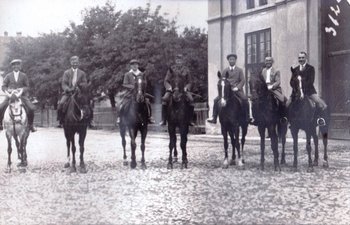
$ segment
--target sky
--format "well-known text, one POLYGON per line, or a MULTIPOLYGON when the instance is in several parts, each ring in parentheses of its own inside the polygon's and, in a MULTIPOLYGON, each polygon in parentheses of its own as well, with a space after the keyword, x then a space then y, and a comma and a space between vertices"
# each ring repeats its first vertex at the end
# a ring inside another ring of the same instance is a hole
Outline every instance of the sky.
MULTIPOLYGON (((63 31, 68 26, 70 21, 80 24, 82 20, 82 10, 86 8, 90 8, 97 5, 101 6, 105 4, 107 0, 0 0, 0 36, 2 36, 6 30, 10 36, 15 36, 17 32, 22 32, 22 36, 37 36, 42 33, 59 32, 63 31)), ((167 19, 173 18, 177 15, 179 28, 182 29, 186 26, 194 26, 207 30, 207 25, 208 5, 207 0, 108 0, 116 6, 116 10, 126 11, 130 8, 143 7, 150 3, 153 10, 158 5, 162 5, 161 13, 168 13, 167 19)))

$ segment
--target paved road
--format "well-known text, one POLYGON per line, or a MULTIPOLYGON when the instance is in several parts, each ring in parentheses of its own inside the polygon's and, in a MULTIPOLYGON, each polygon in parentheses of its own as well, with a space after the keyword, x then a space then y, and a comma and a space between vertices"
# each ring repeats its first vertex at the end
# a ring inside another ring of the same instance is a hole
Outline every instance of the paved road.
MULTIPOLYGON (((259 171, 259 149, 257 140, 249 140, 245 149, 246 163, 245 168, 231 167, 225 170, 221 168, 223 157, 223 145, 220 136, 193 135, 189 137, 188 149, 189 169, 181 171, 180 164, 175 164, 173 171, 166 168, 168 154, 166 134, 150 134, 147 140, 146 152, 147 170, 141 170, 139 166, 134 171, 123 165, 122 152, 119 135, 116 131, 88 131, 85 158, 88 170, 87 174, 74 173, 69 175, 63 167, 66 152, 63 131, 59 129, 41 129, 30 136, 28 143, 28 155, 29 165, 26 173, 21 173, 14 165, 12 174, 3 173, 7 159, 5 135, 0 132, 0 224, 349 224, 350 218, 350 142, 330 141, 329 151, 330 167, 326 169, 319 167, 312 173, 306 173, 307 166, 306 151, 300 150, 299 157, 300 172, 292 172, 291 166, 292 156, 291 143, 287 143, 287 166, 282 168, 281 174, 273 172, 272 151, 266 150, 266 171, 259 171)), ((136 155, 140 160, 140 150, 136 155)), ((12 160, 16 162, 14 153, 12 160)))

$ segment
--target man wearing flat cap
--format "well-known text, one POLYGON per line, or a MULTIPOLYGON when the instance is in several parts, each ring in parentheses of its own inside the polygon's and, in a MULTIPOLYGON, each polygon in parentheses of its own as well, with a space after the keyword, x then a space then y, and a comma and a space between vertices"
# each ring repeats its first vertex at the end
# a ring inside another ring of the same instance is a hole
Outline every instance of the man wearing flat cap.
MULTIPOLYGON (((63 90, 63 94, 60 101, 59 102, 57 110, 57 119, 59 122, 59 127, 62 127, 67 101, 77 88, 88 85, 87 75, 83 70, 79 69, 80 62, 79 61, 79 57, 77 56, 72 56, 70 59, 71 68, 66 70, 63 75, 61 86, 63 90)), ((91 128, 93 127, 92 122, 92 117, 93 119, 92 115, 89 122, 89 127, 91 128)), ((90 109, 93 115, 93 110, 90 104, 90 109)))
MULTIPOLYGON (((175 58, 175 65, 170 66, 170 67, 167 72, 164 81, 164 86, 166 90, 166 92, 162 98, 162 120, 160 123, 161 126, 166 125, 167 117, 167 106, 170 100, 171 95, 174 87, 175 81, 180 80, 181 83, 185 84, 184 89, 187 99, 190 105, 190 111, 191 109, 190 115, 193 115, 194 110, 194 106, 192 94, 190 92, 192 85, 192 77, 190 73, 190 71, 188 67, 184 65, 183 59, 183 55, 181 54, 177 54, 175 58)), ((194 122, 190 122, 189 126, 194 126, 194 122)))
MULTIPOLYGON (((5 93, 10 94, 14 90, 19 90, 21 94, 20 98, 21 98, 22 102, 27 113, 28 119, 28 126, 30 131, 35 132, 36 130, 34 126, 33 127, 34 115, 35 107, 28 97, 29 83, 28 78, 26 74, 20 71, 22 62, 20 59, 15 59, 10 62, 12 69, 14 70, 6 75, 3 81, 2 89, 5 93)), ((8 96, 0 105, 0 130, 4 129, 3 128, 2 124, 4 113, 8 105, 9 99, 8 96)))
MULTIPOLYGON (((229 74, 228 78, 227 78, 231 85, 232 90, 235 95, 239 99, 242 106, 243 107, 246 119, 248 121, 250 120, 249 113, 249 105, 247 96, 244 94, 243 89, 244 86, 246 81, 242 69, 236 66, 237 55, 232 53, 227 55, 227 59, 229 63, 229 67, 225 68, 222 73, 223 74, 229 73, 227 74, 229 74)), ((217 123, 218 111, 218 102, 220 98, 216 97, 214 100, 213 114, 212 118, 207 120, 208 122, 216 124, 217 123)))
MULTIPOLYGON (((130 64, 130 69, 124 76, 123 83, 123 87, 127 89, 128 90, 119 108, 122 109, 122 108, 126 101, 130 97, 131 93, 135 86, 136 78, 138 76, 142 76, 145 81, 147 87, 147 79, 145 74, 139 70, 139 66, 140 62, 136 59, 132 59, 129 64, 130 64)), ((150 101, 148 98, 144 98, 146 99, 146 103, 148 110, 148 122, 152 124, 154 123, 154 119, 152 118, 152 114, 150 101)), ((119 117, 116 122, 119 123, 119 117)))

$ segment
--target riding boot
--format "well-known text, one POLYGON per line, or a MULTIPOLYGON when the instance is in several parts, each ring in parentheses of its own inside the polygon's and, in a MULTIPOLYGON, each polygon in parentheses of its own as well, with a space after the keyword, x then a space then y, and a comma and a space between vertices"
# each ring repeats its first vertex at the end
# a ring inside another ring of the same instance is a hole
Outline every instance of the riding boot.
POLYGON ((147 103, 148 117, 148 123, 150 124, 154 124, 155 122, 152 116, 152 111, 150 103, 147 103))
POLYGON ((195 126, 194 117, 194 105, 191 104, 189 107, 190 107, 189 112, 189 114, 191 117, 189 124, 189 126, 195 126))
POLYGON ((63 118, 62 113, 60 107, 58 107, 57 112, 57 120, 59 124, 58 123, 57 128, 62 128, 63 126, 62 127, 63 123, 63 118))
POLYGON ((162 104, 162 113, 161 111, 162 120, 159 124, 159 125, 164 126, 166 125, 167 121, 167 105, 162 104))
POLYGON ((28 110, 28 125, 29 129, 31 132, 35 132, 37 131, 33 124, 34 118, 34 112, 30 110, 28 110))
POLYGON ((215 101, 214 100, 213 113, 212 117, 211 119, 207 119, 207 122, 215 124, 217 123, 218 111, 218 105, 216 104, 219 104, 215 101))

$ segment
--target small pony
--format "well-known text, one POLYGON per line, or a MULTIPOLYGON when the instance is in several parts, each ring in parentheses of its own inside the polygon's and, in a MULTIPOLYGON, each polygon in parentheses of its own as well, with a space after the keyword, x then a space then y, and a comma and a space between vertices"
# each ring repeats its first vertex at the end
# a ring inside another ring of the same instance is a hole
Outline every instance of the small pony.
POLYGON ((27 140, 30 132, 28 126, 28 120, 26 112, 24 107, 20 98, 21 91, 17 90, 14 90, 8 94, 9 100, 9 105, 5 111, 4 116, 3 123, 8 143, 8 157, 7 172, 11 172, 11 159, 12 147, 11 141, 13 136, 15 141, 17 149, 18 157, 21 161, 17 166, 23 167, 27 167, 27 154, 26 150, 27 140))

